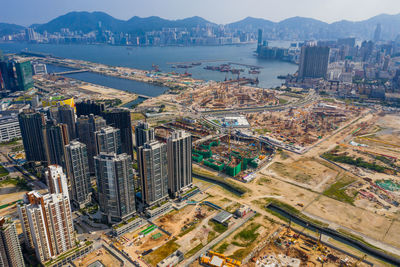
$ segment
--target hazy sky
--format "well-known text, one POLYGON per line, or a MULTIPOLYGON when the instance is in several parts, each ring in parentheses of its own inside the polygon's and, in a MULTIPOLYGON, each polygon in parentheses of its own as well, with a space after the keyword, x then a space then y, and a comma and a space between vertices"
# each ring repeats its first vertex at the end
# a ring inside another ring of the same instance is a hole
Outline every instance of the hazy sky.
POLYGON ((239 20, 249 16, 268 19, 273 21, 277 21, 294 16, 310 17, 329 22, 345 19, 354 21, 361 20, 383 13, 394 14, 400 13, 400 0, 395 0, 0 0, 0 22, 14 23, 24 25, 29 25, 33 23, 43 23, 70 11, 103 11, 117 18, 126 20, 136 15, 141 17, 156 16, 171 19, 183 18, 197 15, 217 23, 223 24, 239 20))

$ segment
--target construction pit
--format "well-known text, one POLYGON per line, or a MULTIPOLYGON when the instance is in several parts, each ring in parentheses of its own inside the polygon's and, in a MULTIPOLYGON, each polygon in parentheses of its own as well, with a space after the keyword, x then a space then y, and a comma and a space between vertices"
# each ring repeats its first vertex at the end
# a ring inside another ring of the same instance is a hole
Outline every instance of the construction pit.
POLYGON ((289 145, 298 148, 302 148, 309 147, 333 133, 333 132, 360 115, 363 110, 363 108, 337 103, 333 105, 331 103, 322 101, 315 101, 304 106, 282 111, 267 111, 247 114, 247 118, 255 134, 259 134, 265 137, 278 146, 284 146, 289 145))
POLYGON ((212 169, 215 171, 222 172, 241 181, 247 182, 247 179, 251 177, 253 172, 265 164, 272 153, 272 149, 266 144, 251 138, 244 138, 234 135, 228 134, 215 139, 211 139, 201 143, 196 143, 192 151, 192 158, 194 162, 212 169))
POLYGON ((289 228, 286 228, 281 231, 265 245, 266 246, 256 254, 246 266, 266 267, 273 266, 294 266, 292 267, 309 266, 372 266, 364 261, 363 263, 363 258, 357 259, 350 256, 331 247, 326 246, 319 241, 296 232, 289 228))
POLYGON ((180 210, 174 210, 154 220, 154 225, 148 224, 133 232, 128 233, 119 238, 114 244, 118 249, 127 253, 131 258, 143 260, 153 266, 165 258, 178 249, 186 255, 193 249, 203 246, 219 235, 213 228, 214 227, 210 220, 217 212, 217 211, 208 207, 194 203, 184 207, 180 210), (160 230, 160 227, 171 234, 170 236, 164 232, 160 230))
POLYGON ((400 147, 396 141, 400 141, 400 125, 393 122, 400 119, 400 117, 391 115, 379 114, 366 123, 360 123, 347 139, 333 149, 323 154, 324 158, 328 159, 346 169, 354 175, 357 179, 345 181, 339 181, 341 188, 337 188, 343 194, 354 199, 352 204, 362 208, 390 218, 396 219, 400 210, 400 178, 399 174, 400 168, 400 153, 398 148, 400 147))
POLYGON ((214 82, 210 82, 194 89, 189 89, 179 95, 176 99, 177 102, 186 107, 190 108, 195 111, 218 110, 251 107, 256 107, 271 106, 298 101, 298 97, 302 98, 303 94, 296 97, 292 97, 273 90, 253 87, 249 86, 239 86, 236 84, 229 82, 222 82, 218 83, 214 82))

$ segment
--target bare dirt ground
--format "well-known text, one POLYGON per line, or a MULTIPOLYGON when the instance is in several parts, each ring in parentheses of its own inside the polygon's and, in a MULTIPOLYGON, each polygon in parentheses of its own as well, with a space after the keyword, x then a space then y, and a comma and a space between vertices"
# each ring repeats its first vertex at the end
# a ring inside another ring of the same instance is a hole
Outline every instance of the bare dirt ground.
POLYGON ((98 260, 102 262, 101 263, 107 267, 118 266, 119 266, 119 263, 117 259, 107 251, 103 248, 94 251, 82 258, 75 261, 74 262, 75 266, 84 267, 89 265, 98 260))
POLYGON ((324 190, 343 175, 352 177, 357 181, 362 179, 356 177, 351 173, 329 163, 319 159, 319 156, 325 152, 335 147, 342 142, 349 142, 351 139, 351 133, 357 129, 357 124, 367 122, 375 117, 374 115, 365 113, 361 118, 315 146, 303 155, 300 155, 285 151, 286 155, 284 157, 278 156, 273 160, 271 164, 260 171, 254 181, 244 185, 252 191, 239 198, 226 194, 218 187, 213 187, 206 191, 215 197, 219 196, 219 199, 227 198, 234 202, 251 205, 258 213, 269 215, 263 208, 265 204, 266 198, 275 198, 300 210, 302 210, 298 203, 304 205, 304 210, 311 216, 324 219, 328 222, 335 228, 343 226, 349 231, 355 231, 352 233, 370 237, 381 242, 386 242, 390 245, 400 248, 400 239, 393 235, 393 238, 387 236, 387 232, 400 232, 399 224, 396 222, 392 224, 392 220, 386 217, 353 205, 335 200, 321 195, 324 190), (301 183, 290 177, 303 172, 311 177, 309 184, 313 184, 315 188, 310 190, 310 186, 305 183, 301 183), (277 175, 270 166, 277 161, 281 162, 290 175, 277 175), (331 179, 326 174, 330 174, 337 177, 331 179), (304 159, 311 162, 304 163, 304 159), (318 159, 313 162, 309 159, 318 159), (323 187, 320 182, 324 182, 323 187), (314 167, 313 171, 310 166, 314 167), (286 166, 290 166, 288 170, 286 166))
POLYGON ((84 92, 88 91, 96 96, 96 98, 100 100, 100 99, 104 100, 105 99, 112 99, 116 98, 121 99, 123 103, 127 103, 132 101, 136 99, 138 95, 128 92, 127 92, 120 90, 99 86, 92 84, 85 84, 77 88, 78 92, 80 90, 84 92))
POLYGON ((334 181, 338 173, 336 170, 327 167, 318 162, 318 160, 314 159, 308 159, 304 158, 304 159, 288 163, 283 163, 278 161, 273 163, 268 170, 262 172, 262 174, 274 176, 290 182, 295 181, 293 182, 300 183, 303 187, 307 187, 314 190, 314 191, 321 192, 325 189, 330 182, 334 181))
POLYGON ((382 216, 377 215, 372 212, 364 210, 324 196, 322 196, 303 211, 313 214, 325 219, 331 221, 359 232, 378 240, 382 240, 392 221, 382 216))

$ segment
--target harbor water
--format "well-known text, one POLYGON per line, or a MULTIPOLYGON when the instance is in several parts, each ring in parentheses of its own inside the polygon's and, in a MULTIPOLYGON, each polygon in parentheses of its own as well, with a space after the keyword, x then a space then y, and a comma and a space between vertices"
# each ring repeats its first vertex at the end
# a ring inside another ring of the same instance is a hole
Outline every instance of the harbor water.
MULTIPOLYGON (((83 60, 115 66, 129 67, 146 70, 151 70, 153 65, 158 65, 161 71, 166 72, 173 72, 184 73, 186 69, 174 68, 171 66, 181 63, 202 62, 202 64, 186 70, 195 78, 206 80, 222 81, 226 79, 237 78, 236 74, 207 70, 203 68, 209 65, 216 66, 220 64, 229 62, 259 66, 262 68, 259 74, 249 74, 248 69, 242 66, 232 66, 236 68, 243 68, 244 72, 239 76, 255 78, 258 77, 259 81, 259 87, 268 88, 272 88, 281 85, 282 81, 277 78, 278 75, 285 75, 294 73, 299 66, 287 62, 259 59, 253 54, 256 49, 256 44, 242 45, 220 46, 166 47, 133 47, 102 45, 66 45, 44 44, 12 43, 0 43, 0 49, 5 53, 17 53, 23 50, 37 52, 47 53, 57 57, 76 59, 83 60)), ((289 42, 278 42, 270 45, 284 47, 288 46, 289 42)), ((80 75, 76 74, 71 75, 70 77, 79 79, 89 73, 81 73, 80 75)), ((99 77, 95 77, 105 83, 116 81, 114 80, 106 81, 99 77)))

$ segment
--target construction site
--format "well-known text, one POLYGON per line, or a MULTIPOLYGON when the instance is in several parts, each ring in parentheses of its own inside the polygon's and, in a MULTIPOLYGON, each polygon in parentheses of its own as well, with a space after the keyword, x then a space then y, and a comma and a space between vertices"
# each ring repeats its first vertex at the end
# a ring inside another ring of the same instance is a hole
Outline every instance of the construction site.
POLYGON ((400 147, 396 141, 399 140, 398 134, 400 130, 400 127, 393 122, 399 118, 395 116, 382 114, 378 114, 369 121, 357 124, 356 130, 352 132, 350 136, 332 150, 326 152, 323 156, 341 166, 360 178, 353 182, 349 183, 342 189, 344 193, 349 196, 354 196, 354 204, 358 206, 394 219, 400 210, 400 179, 398 175, 400 169, 399 156, 400 158, 399 147, 400 147))
POLYGON ((272 153, 272 148, 260 141, 254 138, 245 138, 235 134, 230 133, 217 138, 208 140, 204 142, 195 144, 192 151, 192 157, 193 161, 207 167, 219 172, 223 172, 232 177, 245 181, 245 178, 266 162, 268 158, 272 153))
POLYGON ((193 89, 189 89, 180 94, 176 99, 183 106, 189 107, 195 111, 216 110, 229 108, 230 109, 247 107, 252 106, 250 107, 272 106, 286 103, 289 101, 293 101, 296 99, 286 96, 279 96, 278 92, 268 89, 257 88, 248 86, 241 86, 231 81, 217 83, 211 82, 193 89))
POLYGON ((289 145, 303 148, 313 144, 332 133, 347 122, 359 116, 363 109, 359 107, 336 103, 334 105, 321 101, 316 101, 301 107, 293 108, 288 110, 271 112, 267 111, 260 113, 252 113, 247 115, 247 119, 255 133, 265 135, 270 141, 279 145, 289 145))
POLYGON ((369 263, 364 261, 366 257, 355 258, 321 242, 320 239, 310 238, 312 237, 293 231, 289 226, 279 232, 278 231, 276 236, 266 243, 264 248, 259 251, 245 266, 267 267, 278 266, 291 266, 293 267, 308 266, 373 266, 369 263))
POLYGON ((191 133, 192 138, 192 142, 194 142, 209 135, 215 134, 216 133, 207 126, 210 124, 203 120, 199 121, 194 120, 187 118, 181 117, 183 118, 176 118, 175 120, 155 127, 155 135, 158 140, 165 142, 172 132, 176 130, 184 130, 191 133))

